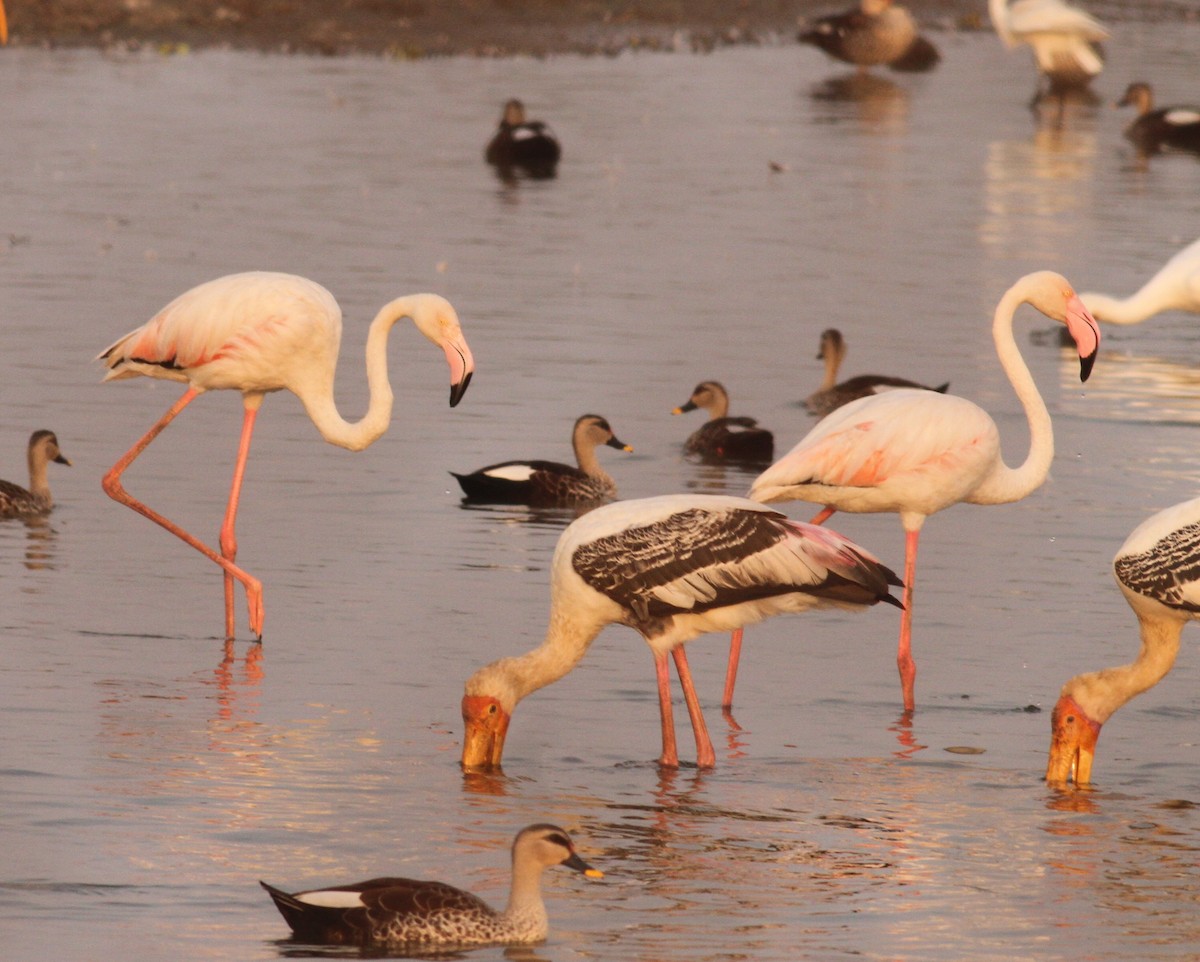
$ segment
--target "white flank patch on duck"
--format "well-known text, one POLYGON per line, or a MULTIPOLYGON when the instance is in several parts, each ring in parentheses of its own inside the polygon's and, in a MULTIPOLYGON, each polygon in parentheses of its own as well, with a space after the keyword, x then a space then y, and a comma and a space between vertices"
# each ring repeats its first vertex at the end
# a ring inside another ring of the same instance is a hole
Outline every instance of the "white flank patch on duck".
POLYGON ((361 893, 353 891, 333 890, 319 890, 295 895, 298 901, 317 906, 335 908, 358 908, 364 905, 361 893))
POLYGON ((487 476, 505 480, 522 482, 529 479, 534 474, 534 468, 526 464, 519 464, 515 465, 504 465, 484 472, 487 476))

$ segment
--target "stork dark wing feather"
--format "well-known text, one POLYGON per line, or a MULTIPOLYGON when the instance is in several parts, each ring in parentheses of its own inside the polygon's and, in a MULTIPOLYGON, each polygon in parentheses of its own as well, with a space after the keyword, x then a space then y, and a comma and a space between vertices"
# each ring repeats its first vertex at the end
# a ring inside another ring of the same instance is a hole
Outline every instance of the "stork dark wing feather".
POLYGON ((1163 538, 1146 551, 1120 556, 1113 563, 1119 581, 1136 593, 1156 600, 1167 606, 1190 612, 1200 612, 1200 603, 1187 597, 1188 589, 1200 581, 1200 523, 1184 526, 1163 538))

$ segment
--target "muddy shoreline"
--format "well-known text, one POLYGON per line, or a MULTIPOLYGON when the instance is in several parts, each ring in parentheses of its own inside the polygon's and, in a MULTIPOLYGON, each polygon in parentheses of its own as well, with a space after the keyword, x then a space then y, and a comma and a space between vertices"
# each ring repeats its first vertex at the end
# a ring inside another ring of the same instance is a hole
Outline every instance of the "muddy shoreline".
MULTIPOLYGON (((455 55, 487 56, 548 55, 559 53, 612 54, 627 50, 707 51, 725 45, 792 43, 799 24, 849 5, 845 0, 634 0, 627 2, 540 0, 55 0, 6 0, 12 46, 185 49, 209 47, 332 55, 370 53, 402 58, 455 55)), ((1146 19, 1175 19, 1197 23, 1200 15, 1193 0, 1091 0, 1087 9, 1108 23, 1146 19)), ((985 0, 914 0, 909 5, 927 30, 989 29, 985 0)))

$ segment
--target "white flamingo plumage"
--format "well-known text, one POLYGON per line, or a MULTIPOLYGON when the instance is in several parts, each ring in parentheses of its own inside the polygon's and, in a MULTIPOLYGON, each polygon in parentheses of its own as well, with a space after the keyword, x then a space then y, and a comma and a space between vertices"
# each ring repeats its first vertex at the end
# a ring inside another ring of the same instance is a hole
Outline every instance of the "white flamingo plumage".
POLYGON ((989 0, 989 14, 995 30, 1003 43, 1011 49, 1023 43, 1030 44, 1040 74, 1050 82, 1052 91, 1075 87, 1085 87, 1103 70, 1104 58, 1098 44, 1108 38, 1109 32, 1099 21, 1081 9, 1059 0, 989 0))
POLYGON ((1052 715, 1052 738, 1046 774, 1048 782, 1065 784, 1073 778, 1077 785, 1089 784, 1096 745, 1101 727, 1123 704, 1157 684, 1173 668, 1185 624, 1200 617, 1200 497, 1160 511, 1139 525, 1129 536, 1114 558, 1113 567, 1117 583, 1138 619, 1141 643, 1139 654, 1132 663, 1077 675, 1064 684, 1052 715))
POLYGON ((468 769, 498 769, 514 707, 526 696, 572 671, 605 625, 622 623, 638 631, 654 653, 662 729, 662 766, 679 765, 670 700, 668 653, 675 661, 696 740, 698 766, 713 767, 715 754, 691 679, 683 644, 705 632, 730 630, 777 614, 819 607, 863 608, 881 601, 899 604, 887 591, 899 579, 868 552, 832 531, 798 522, 756 502, 726 496, 678 494, 612 503, 594 510, 569 525, 559 539, 551 565, 551 609, 544 643, 523 655, 501 659, 480 669, 466 681, 462 709, 465 726, 462 763, 468 769))
POLYGON ((451 407, 461 399, 475 366, 452 305, 436 294, 418 294, 399 298, 382 307, 369 327, 365 349, 370 398, 367 413, 356 424, 345 421, 338 412, 332 393, 341 334, 341 310, 329 291, 307 278, 282 273, 252 272, 226 276, 202 284, 177 297, 145 324, 122 337, 98 356, 108 368, 105 381, 143 376, 186 382, 187 391, 107 473, 102 482, 107 494, 170 531, 222 567, 225 573, 226 638, 233 639, 233 579, 240 581, 247 591, 252 632, 261 640, 263 613, 261 583, 236 565, 235 517, 255 419, 265 394, 286 388, 296 394, 326 441, 351 450, 362 450, 381 436, 390 422, 393 396, 388 379, 386 345, 390 329, 398 319, 409 316, 424 335, 444 350, 451 374, 451 407), (244 419, 232 486, 220 538, 220 554, 124 491, 120 476, 182 409, 203 392, 214 389, 235 389, 243 394, 244 419))
POLYGON ((1117 324, 1136 324, 1162 311, 1179 310, 1200 313, 1200 238, 1178 252, 1135 293, 1123 299, 1095 292, 1084 292, 1080 296, 1085 305, 1097 320, 1117 324))
MULTIPOLYGON (((998 504, 1020 500, 1038 488, 1047 476, 1054 450, 1051 418, 1017 346, 1012 329, 1016 307, 1027 302, 1052 319, 1065 323, 1080 352, 1082 381, 1087 379, 1099 347, 1100 329, 1065 277, 1045 270, 1021 277, 1001 298, 994 314, 993 335, 999 360, 1025 411, 1030 430, 1030 450, 1023 464, 1011 469, 1002 459, 998 429, 988 412, 964 398, 922 390, 901 389, 851 402, 820 421, 804 439, 754 481, 749 496, 764 503, 800 499, 826 506, 812 521, 819 524, 837 510, 866 513, 898 512, 906 537, 904 608, 897 657, 906 712, 914 709, 915 666, 911 654, 911 619, 919 532, 927 516, 957 503, 998 504)), ((735 635, 730 662, 730 679, 734 677, 739 638, 735 635)), ((727 684, 727 702, 732 699, 731 682, 727 684)))

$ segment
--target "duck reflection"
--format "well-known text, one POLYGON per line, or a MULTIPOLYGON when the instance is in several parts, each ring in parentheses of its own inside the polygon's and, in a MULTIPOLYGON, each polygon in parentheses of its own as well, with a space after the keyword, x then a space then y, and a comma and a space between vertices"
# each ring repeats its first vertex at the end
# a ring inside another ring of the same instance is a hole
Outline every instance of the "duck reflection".
POLYGON ((816 101, 835 105, 829 120, 855 119, 867 125, 891 127, 904 124, 908 114, 909 96, 906 89, 884 77, 858 71, 828 78, 813 86, 810 97, 816 101), (843 105, 853 109, 841 109, 843 105))
MULTIPOLYGON (((47 516, 38 516, 21 519, 25 528, 24 566, 30 570, 52 570, 56 569, 57 543, 58 533, 47 516)), ((39 593, 43 588, 35 584, 30 586, 31 593, 39 593)))

